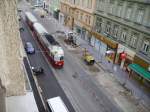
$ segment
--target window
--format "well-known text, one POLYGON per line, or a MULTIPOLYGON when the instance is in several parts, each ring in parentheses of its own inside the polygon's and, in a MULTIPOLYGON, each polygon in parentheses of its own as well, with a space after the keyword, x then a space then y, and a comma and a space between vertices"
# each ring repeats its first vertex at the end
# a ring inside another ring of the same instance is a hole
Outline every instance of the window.
POLYGON ((96 32, 101 33, 102 27, 102 18, 97 17, 96 24, 96 28, 95 26, 96 32))
POLYGON ((100 11, 104 11, 104 9, 105 5, 104 0, 99 0, 99 4, 97 5, 97 9, 100 11))
POLYGON ((113 32, 113 37, 116 38, 117 38, 119 27, 118 25, 114 25, 113 32))
POLYGON ((121 4, 119 4, 117 8, 117 16, 120 17, 121 17, 123 5, 121 4))
POLYGON ((91 10, 92 6, 92 0, 88 0, 88 8, 90 8, 91 10))
POLYGON ((90 26, 91 22, 91 16, 88 16, 88 23, 90 26))
POLYGON ((101 33, 102 27, 102 23, 98 22, 97 25, 96 32, 101 33))
POLYGON ((80 13, 80 20, 84 19, 83 18, 83 13, 80 13))
POLYGON ((75 0, 75 4, 78 5, 79 5, 80 1, 81 0, 75 0))
POLYGON ((111 32, 110 33, 111 29, 111 26, 110 22, 107 22, 106 26, 105 31, 106 34, 110 34, 111 32))
POLYGON ((131 36, 130 40, 129 45, 134 48, 136 47, 137 38, 137 34, 135 33, 134 32, 131 36))
POLYGON ((78 19, 79 17, 79 11, 76 11, 76 16, 74 17, 78 19))
POLYGON ((124 18, 129 19, 131 18, 132 11, 132 8, 130 7, 128 7, 126 13, 126 17, 124 18))
POLYGON ((128 30, 124 29, 121 34, 121 36, 120 40, 123 42, 125 42, 127 37, 127 31, 128 30))
POLYGON ((84 7, 87 8, 88 6, 88 0, 84 0, 84 7))
POLYGON ((142 47, 142 52, 143 52, 147 53, 149 50, 150 44, 148 40, 144 40, 142 47))
POLYGON ((85 21, 87 24, 88 20, 88 15, 85 15, 85 21))
POLYGON ((144 15, 144 10, 140 9, 137 11, 136 22, 141 23, 143 19, 144 15))
POLYGON ((110 0, 110 4, 108 5, 110 5, 109 10, 110 8, 109 13, 112 14, 113 14, 114 2, 114 0, 110 0))

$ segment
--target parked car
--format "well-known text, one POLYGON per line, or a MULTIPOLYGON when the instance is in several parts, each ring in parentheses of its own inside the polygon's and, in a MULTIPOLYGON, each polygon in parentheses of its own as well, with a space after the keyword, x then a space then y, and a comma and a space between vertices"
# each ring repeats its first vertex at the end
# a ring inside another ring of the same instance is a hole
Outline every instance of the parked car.
POLYGON ((44 69, 41 67, 31 67, 32 71, 33 71, 34 75, 38 75, 44 73, 44 69))
POLYGON ((35 50, 31 42, 26 42, 25 47, 25 51, 26 49, 27 54, 34 54, 35 52, 35 50))
POLYGON ((19 31, 22 32, 25 30, 22 23, 20 21, 19 23, 19 31))

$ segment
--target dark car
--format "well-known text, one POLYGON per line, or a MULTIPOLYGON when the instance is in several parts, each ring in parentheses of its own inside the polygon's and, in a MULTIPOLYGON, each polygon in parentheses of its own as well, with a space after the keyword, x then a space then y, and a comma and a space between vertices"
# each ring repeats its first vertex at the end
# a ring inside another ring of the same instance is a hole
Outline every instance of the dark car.
POLYGON ((25 47, 25 51, 26 49, 27 54, 34 54, 35 52, 35 50, 31 42, 26 42, 25 47))
POLYGON ((41 67, 31 67, 32 70, 35 75, 42 74, 44 71, 45 70, 41 67))

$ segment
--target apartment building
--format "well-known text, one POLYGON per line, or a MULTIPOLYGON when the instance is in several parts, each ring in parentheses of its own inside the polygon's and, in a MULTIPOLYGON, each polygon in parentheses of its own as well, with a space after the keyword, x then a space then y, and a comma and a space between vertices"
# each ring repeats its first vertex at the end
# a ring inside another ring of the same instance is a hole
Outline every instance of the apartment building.
POLYGON ((75 3, 76 8, 74 14, 74 29, 80 36, 82 38, 89 42, 90 42, 91 37, 91 33, 94 23, 94 19, 95 3, 97 1, 93 0, 76 0, 75 3))
POLYGON ((88 32, 90 32, 93 26, 94 22, 94 16, 95 4, 95 0, 61 0, 61 5, 60 12, 61 10, 60 17, 60 22, 65 25, 70 26, 70 28, 75 30, 80 34, 82 38, 86 38, 88 34, 88 32))
POLYGON ((59 21, 60 23, 65 25, 69 27, 71 29, 73 29, 74 21, 74 15, 75 5, 75 1, 73 0, 61 0, 60 5, 59 21))
POLYGON ((128 65, 132 63, 135 63, 147 70, 149 68, 150 64, 150 1, 146 0, 98 0, 96 1, 95 22, 94 33, 94 37, 91 39, 94 46, 95 46, 95 42, 96 43, 100 44, 97 46, 101 46, 101 44, 104 44, 106 48, 105 53, 106 51, 106 57, 108 51, 112 53, 108 53, 108 58, 109 60, 113 60, 121 66, 121 68, 128 69, 128 65), (105 39, 109 40, 110 42, 105 41, 105 39), (114 47, 110 45, 114 44, 114 47), (116 47, 115 49, 115 45, 116 43, 116 47))

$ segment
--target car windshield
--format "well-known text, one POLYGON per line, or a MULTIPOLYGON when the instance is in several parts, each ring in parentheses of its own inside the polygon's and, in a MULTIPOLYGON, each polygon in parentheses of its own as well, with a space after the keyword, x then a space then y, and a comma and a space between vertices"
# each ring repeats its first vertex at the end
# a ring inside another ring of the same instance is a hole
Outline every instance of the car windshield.
POLYGON ((61 61, 65 58, 62 56, 55 56, 54 59, 56 61, 61 61))
POLYGON ((27 47, 29 48, 33 48, 32 44, 31 43, 27 43, 27 47))

